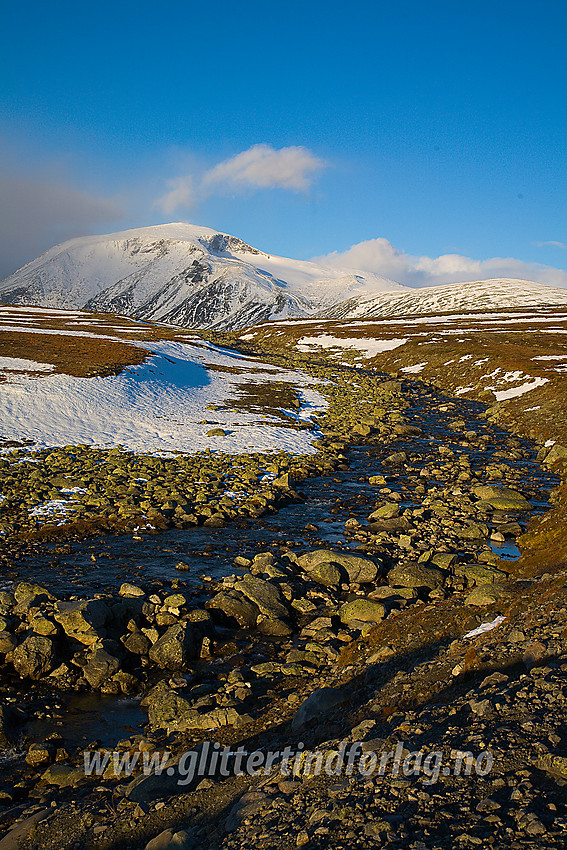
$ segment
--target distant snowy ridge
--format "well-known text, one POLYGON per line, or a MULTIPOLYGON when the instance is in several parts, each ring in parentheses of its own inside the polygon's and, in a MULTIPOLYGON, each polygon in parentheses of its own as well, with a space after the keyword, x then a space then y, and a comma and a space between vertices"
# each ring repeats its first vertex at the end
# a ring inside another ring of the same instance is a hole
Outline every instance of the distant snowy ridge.
POLYGON ((236 330, 268 321, 319 316, 338 319, 381 318, 463 310, 483 311, 501 308, 548 305, 567 305, 567 290, 556 289, 528 281, 500 279, 413 289, 374 273, 273 256, 257 250, 236 237, 199 226, 177 223, 136 229, 108 235, 78 238, 54 247, 0 282, 0 303, 118 313, 140 319, 200 329, 236 330))
POLYGON ((272 256, 261 252, 235 237, 206 228, 185 224, 171 224, 138 229, 114 234, 75 239, 54 247, 0 283, 0 301, 7 304, 30 305, 120 313, 136 318, 198 328, 237 329, 269 320, 309 316, 347 297, 369 296, 384 290, 402 290, 401 285, 378 275, 272 256))
POLYGON ((363 319, 412 316, 440 312, 467 311, 481 312, 514 307, 559 306, 567 305, 567 290, 551 287, 530 281, 510 279, 492 279, 481 281, 448 284, 418 289, 404 288, 403 292, 380 293, 370 297, 353 297, 323 310, 322 317, 336 319, 363 319))

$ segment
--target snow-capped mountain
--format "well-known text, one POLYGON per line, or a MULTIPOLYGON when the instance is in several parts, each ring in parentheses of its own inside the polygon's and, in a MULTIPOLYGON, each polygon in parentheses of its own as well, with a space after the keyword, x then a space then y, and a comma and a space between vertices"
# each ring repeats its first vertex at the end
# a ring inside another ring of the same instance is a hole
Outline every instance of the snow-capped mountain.
POLYGON ((236 237, 203 227, 179 223, 130 230, 108 235, 78 238, 54 247, 0 283, 0 303, 118 313, 138 319, 157 321, 199 329, 237 330, 266 321, 312 317, 351 319, 390 317, 453 311, 481 311, 501 308, 567 304, 567 291, 523 280, 498 279, 414 289, 374 273, 273 256, 257 250, 236 237))
POLYGON ((78 238, 54 247, 0 283, 0 301, 4 303, 119 313, 139 319, 158 321, 195 328, 237 329, 267 320, 309 316, 347 297, 356 298, 386 291, 399 291, 404 288, 393 281, 368 272, 341 269, 268 255, 251 247, 239 239, 207 228, 180 223, 143 228, 102 236, 78 238))
POLYGON ((559 306, 567 305, 567 290, 548 286, 531 281, 504 278, 461 283, 455 283, 417 289, 404 288, 402 292, 379 293, 372 296, 351 297, 322 311, 322 315, 327 318, 343 319, 400 317, 414 315, 423 315, 438 312, 481 312, 514 307, 559 306))

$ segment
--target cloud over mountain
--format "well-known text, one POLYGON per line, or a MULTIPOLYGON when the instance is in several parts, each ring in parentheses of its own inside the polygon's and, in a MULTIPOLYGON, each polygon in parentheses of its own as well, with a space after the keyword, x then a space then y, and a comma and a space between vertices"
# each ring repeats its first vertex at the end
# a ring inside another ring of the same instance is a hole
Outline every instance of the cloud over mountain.
POLYGON ((155 206, 168 215, 179 209, 190 209, 200 200, 214 194, 222 194, 227 191, 236 192, 251 190, 279 188, 295 192, 305 191, 312 183, 315 173, 325 167, 326 163, 303 146, 292 146, 276 149, 266 144, 257 144, 248 149, 219 163, 200 175, 186 174, 167 181, 168 191, 156 201, 155 206))
POLYGON ((75 187, 69 182, 56 177, 14 175, 7 171, 0 174, 0 196, 2 200, 0 207, 0 279, 17 268, 25 257, 32 257, 55 243, 102 223, 121 220, 122 210, 114 200, 94 195, 75 187))
POLYGON ((314 258, 315 261, 343 267, 357 268, 381 274, 408 286, 417 287, 434 286, 448 283, 473 281, 483 279, 507 278, 526 279, 557 287, 567 287, 567 271, 536 263, 529 263, 513 258, 496 257, 483 260, 479 260, 457 254, 447 254, 436 257, 410 255, 396 248, 386 238, 376 238, 358 243, 342 253, 336 251, 321 257, 314 258))

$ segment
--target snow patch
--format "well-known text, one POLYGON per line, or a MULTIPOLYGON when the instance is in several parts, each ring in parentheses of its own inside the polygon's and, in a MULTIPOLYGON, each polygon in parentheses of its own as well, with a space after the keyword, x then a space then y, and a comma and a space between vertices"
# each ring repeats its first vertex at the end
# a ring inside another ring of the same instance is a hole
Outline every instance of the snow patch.
POLYGON ((482 635, 498 627, 506 619, 503 615, 498 615, 494 620, 490 622, 484 623, 478 627, 470 631, 462 637, 466 638, 470 638, 482 635))
POLYGON ((358 350, 364 357, 370 358, 382 352, 393 350, 403 345, 407 342, 407 338, 399 339, 391 339, 385 340, 362 338, 348 338, 336 337, 329 334, 323 334, 318 336, 306 336, 299 339, 296 344, 297 348, 301 350, 307 350, 313 347, 320 347, 325 349, 340 348, 353 350, 358 350))
POLYGON ((293 414, 303 425, 311 423, 311 416, 326 409, 327 401, 312 385, 312 379, 307 375, 265 364, 213 346, 161 341, 150 344, 154 354, 142 365, 132 366, 115 376, 82 378, 61 374, 49 374, 40 381, 32 375, 22 373, 15 384, 0 383, 3 434, 18 440, 33 440, 38 448, 80 443, 108 448, 122 446, 125 450, 145 452, 197 452, 208 448, 231 453, 281 450, 299 454, 316 452, 311 441, 319 435, 306 427, 299 429, 290 421, 293 414), (283 419, 273 409, 260 414, 230 407, 241 396, 273 381, 291 384, 301 392, 299 413, 290 410, 283 419), (225 437, 206 436, 214 426, 229 432, 225 437), (211 411, 211 404, 221 408, 211 411))
POLYGON ((427 365, 428 361, 423 362, 401 368, 400 371, 409 374, 417 374, 421 372, 426 365, 427 365))
POLYGON ((519 397, 524 394, 543 385, 549 381, 549 378, 536 377, 526 381, 519 386, 506 390, 497 391, 495 387, 489 387, 494 393, 497 401, 501 401, 519 397))
POLYGON ((19 358, 15 358, 4 356, 0 356, 0 370, 19 371, 24 371, 31 372, 35 371, 42 372, 47 372, 52 371, 55 367, 51 364, 40 363, 35 361, 19 358))

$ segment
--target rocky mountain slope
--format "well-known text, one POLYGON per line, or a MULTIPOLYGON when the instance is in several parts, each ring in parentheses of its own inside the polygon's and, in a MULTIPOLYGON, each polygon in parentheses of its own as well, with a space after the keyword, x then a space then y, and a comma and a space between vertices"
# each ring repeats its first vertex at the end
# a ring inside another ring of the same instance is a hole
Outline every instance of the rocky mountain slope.
POLYGON ((136 229, 108 235, 77 238, 54 247, 0 283, 0 303, 118 313, 138 319, 164 322, 184 327, 235 330, 267 321, 321 316, 334 319, 375 318, 426 314, 437 311, 482 311, 486 309, 548 305, 567 305, 567 291, 524 280, 497 279, 414 289, 370 272, 341 268, 268 255, 231 236, 207 228, 179 223, 136 229))
POLYGON ((169 224, 101 236, 78 238, 54 247, 0 283, 0 299, 2 303, 120 313, 137 318, 196 328, 235 329, 277 318, 308 316, 341 300, 347 295, 353 298, 402 289, 399 284, 371 273, 340 269, 268 255, 255 249, 236 238, 207 228, 184 224, 169 224))

